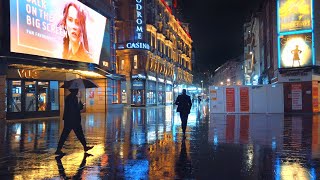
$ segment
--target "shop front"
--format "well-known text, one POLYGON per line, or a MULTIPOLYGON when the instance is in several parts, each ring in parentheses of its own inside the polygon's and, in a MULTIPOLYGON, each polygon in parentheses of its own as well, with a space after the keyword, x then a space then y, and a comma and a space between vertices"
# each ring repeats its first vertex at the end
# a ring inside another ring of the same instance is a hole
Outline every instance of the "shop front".
POLYGON ((172 104, 173 102, 173 94, 172 81, 168 80, 166 80, 166 104, 172 104))
POLYGON ((143 78, 139 76, 132 76, 131 84, 132 84, 131 88, 132 92, 131 105, 134 106, 145 106, 146 104, 145 99, 145 82, 146 82, 145 78, 143 78))
POLYGON ((164 105, 165 103, 165 92, 166 94, 165 88, 166 88, 164 83, 164 79, 162 78, 158 78, 158 105, 164 105))
POLYGON ((35 117, 52 116, 59 116, 60 108, 59 101, 60 103, 60 98, 59 87, 65 79, 65 73, 61 73, 44 71, 40 71, 29 69, 23 69, 9 68, 6 81, 6 96, 7 110, 6 108, 7 115, 6 119, 15 119, 35 117))

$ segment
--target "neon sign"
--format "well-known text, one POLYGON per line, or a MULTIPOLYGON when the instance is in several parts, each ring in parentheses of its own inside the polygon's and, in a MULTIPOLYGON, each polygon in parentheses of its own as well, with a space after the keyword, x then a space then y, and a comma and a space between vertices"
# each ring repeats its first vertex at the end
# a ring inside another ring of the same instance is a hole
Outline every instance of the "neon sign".
POLYGON ((131 49, 145 49, 149 50, 150 49, 150 45, 147 43, 140 43, 142 42, 132 43, 131 42, 126 44, 126 48, 131 49))
POLYGON ((136 30, 136 35, 137 39, 141 40, 142 38, 143 28, 142 24, 143 26, 143 16, 142 11, 143 7, 142 4, 142 0, 136 0, 136 16, 137 14, 136 18, 137 16, 136 23, 137 23, 136 30))

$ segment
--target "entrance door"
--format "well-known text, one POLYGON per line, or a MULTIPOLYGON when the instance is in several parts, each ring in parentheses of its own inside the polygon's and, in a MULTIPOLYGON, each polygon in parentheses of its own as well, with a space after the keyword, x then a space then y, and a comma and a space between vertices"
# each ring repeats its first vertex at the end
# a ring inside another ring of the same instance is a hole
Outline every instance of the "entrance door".
POLYGON ((49 96, 48 98, 49 94, 49 82, 43 82, 39 81, 38 84, 37 98, 38 100, 38 111, 48 111, 49 109, 49 101, 48 103, 49 96))

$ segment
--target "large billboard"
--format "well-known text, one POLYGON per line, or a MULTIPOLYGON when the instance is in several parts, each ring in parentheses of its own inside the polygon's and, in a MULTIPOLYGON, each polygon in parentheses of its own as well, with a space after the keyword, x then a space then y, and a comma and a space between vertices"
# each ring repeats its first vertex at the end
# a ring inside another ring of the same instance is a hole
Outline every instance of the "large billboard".
POLYGON ((312 28, 312 15, 311 17, 312 11, 312 7, 311 0, 279 0, 279 12, 278 16, 279 20, 279 31, 281 32, 285 32, 301 30, 307 30, 312 28))
POLYGON ((307 34, 302 34, 286 35, 280 36, 280 68, 285 68, 300 67, 311 66, 313 65, 312 58, 312 34, 310 33, 305 33, 307 34))
POLYGON ((82 62, 99 64, 100 53, 106 25, 106 18, 83 4, 75 0, 44 0, 40 1, 30 0, 10 0, 10 24, 11 52, 35 55, 77 61, 82 62))

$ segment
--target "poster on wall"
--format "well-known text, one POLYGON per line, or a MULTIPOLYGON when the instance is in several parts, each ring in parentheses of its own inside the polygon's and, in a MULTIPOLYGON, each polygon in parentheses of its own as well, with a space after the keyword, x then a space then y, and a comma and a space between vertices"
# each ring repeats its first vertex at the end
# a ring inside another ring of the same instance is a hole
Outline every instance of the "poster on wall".
POLYGON ((98 64, 100 56, 102 43, 103 42, 106 23, 106 18, 85 5, 75 0, 44 0, 40 1, 22 0, 12 0, 10 3, 10 31, 11 52, 35 55, 54 58, 90 63, 98 64))
POLYGON ((318 96, 319 98, 318 89, 319 89, 318 85, 319 85, 318 81, 312 81, 312 98, 313 112, 319 112, 319 105, 318 96))
POLYGON ((286 35, 280 36, 280 68, 288 68, 299 67, 312 66, 312 37, 311 33, 308 33, 304 34, 286 35))
POLYGON ((240 87, 240 112, 249 112, 250 107, 249 104, 249 88, 247 87, 240 87))
POLYGON ((312 24, 311 12, 312 8, 311 0, 279 0, 279 13, 278 11, 279 25, 280 25, 279 30, 281 32, 285 32, 301 30, 307 30, 312 28, 311 24, 312 24))
POLYGON ((235 112, 235 89, 233 88, 226 88, 226 111, 229 112, 235 112))
POLYGON ((292 110, 302 110, 302 85, 300 84, 293 84, 291 85, 292 101, 292 110))

